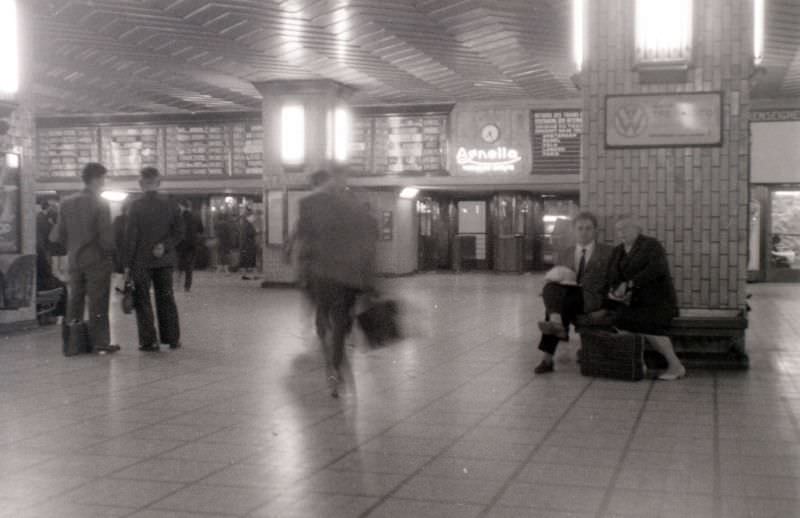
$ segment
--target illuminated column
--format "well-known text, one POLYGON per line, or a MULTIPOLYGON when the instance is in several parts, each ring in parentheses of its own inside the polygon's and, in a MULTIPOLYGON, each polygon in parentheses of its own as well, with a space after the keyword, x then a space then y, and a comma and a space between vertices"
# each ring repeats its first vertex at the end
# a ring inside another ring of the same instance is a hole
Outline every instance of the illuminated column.
POLYGON ((0 332, 36 324, 35 297, 35 274, 26 279, 28 265, 35 266, 36 224, 35 184, 36 172, 34 107, 30 98, 31 86, 29 63, 33 61, 27 23, 31 18, 28 2, 5 0, 0 0, 0 153, 13 153, 14 157, 11 161, 4 160, 5 165, 19 164, 19 173, 8 171, 4 172, 4 203, 15 208, 5 213, 0 224, 11 232, 4 230, 2 248, 0 252, 0 268, 8 286, 11 281, 20 290, 18 299, 29 302, 17 308, 2 307, 0 311, 0 332), (16 274, 8 275, 13 264, 16 274))
POLYGON ((265 285, 290 283, 294 281, 294 271, 284 258, 284 248, 293 229, 298 199, 310 189, 308 181, 310 174, 319 169, 331 169, 346 161, 349 145, 350 117, 346 102, 353 90, 342 84, 327 80, 281 81, 256 82, 256 87, 262 95, 263 145, 265 219, 264 223, 263 264, 265 285))
POLYGON ((656 237, 666 246, 681 308, 700 308, 728 314, 744 308, 747 260, 750 85, 748 79, 753 67, 752 36, 753 26, 753 0, 685 0, 665 2, 658 0, 586 0, 583 66, 579 78, 584 108, 584 129, 582 145, 581 206, 598 213, 606 241, 612 241, 614 215, 631 212, 641 217, 646 226, 645 233, 656 237), (690 10, 686 16, 680 10, 684 7, 690 10))

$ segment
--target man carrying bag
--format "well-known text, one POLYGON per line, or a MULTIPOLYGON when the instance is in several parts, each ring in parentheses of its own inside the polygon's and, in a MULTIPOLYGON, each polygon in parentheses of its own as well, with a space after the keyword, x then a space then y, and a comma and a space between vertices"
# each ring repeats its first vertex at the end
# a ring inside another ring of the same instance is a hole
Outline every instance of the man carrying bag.
POLYGON ((89 163, 83 169, 81 175, 85 186, 83 191, 64 200, 60 208, 58 221, 52 232, 51 240, 64 246, 67 250, 69 270, 68 297, 64 334, 64 354, 70 356, 84 352, 112 353, 120 350, 119 346, 110 344, 110 333, 108 316, 113 253, 115 249, 109 204, 101 196, 107 170, 100 163, 89 163), (85 302, 88 297, 89 321, 84 323, 85 302))

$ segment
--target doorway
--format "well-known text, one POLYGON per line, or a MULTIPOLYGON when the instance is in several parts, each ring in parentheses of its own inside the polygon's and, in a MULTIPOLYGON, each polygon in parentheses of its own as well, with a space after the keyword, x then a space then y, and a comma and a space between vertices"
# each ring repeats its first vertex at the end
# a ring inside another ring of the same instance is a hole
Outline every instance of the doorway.
POLYGON ((769 207, 769 226, 766 255, 767 281, 778 282, 800 282, 800 188, 793 189, 775 189, 770 192, 769 207))

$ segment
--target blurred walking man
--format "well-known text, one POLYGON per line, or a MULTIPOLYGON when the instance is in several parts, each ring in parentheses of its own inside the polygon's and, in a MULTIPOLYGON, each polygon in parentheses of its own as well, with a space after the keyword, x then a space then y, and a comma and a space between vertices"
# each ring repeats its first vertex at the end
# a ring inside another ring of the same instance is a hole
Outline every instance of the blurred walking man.
POLYGON ((176 249, 184 234, 184 226, 179 207, 174 201, 157 192, 160 185, 160 173, 156 168, 147 167, 141 170, 139 184, 145 196, 132 202, 125 233, 125 255, 126 275, 130 275, 134 284, 134 307, 136 313, 140 347, 141 351, 158 351, 160 343, 168 344, 172 350, 181 347, 179 318, 173 290, 173 271, 177 260, 176 249), (156 332, 150 294, 151 283, 155 294, 156 309, 158 320, 158 336, 156 332))
POLYGON ((316 326, 324 351, 328 383, 333 397, 338 397, 338 387, 341 382, 341 367, 344 357, 344 342, 346 334, 352 326, 352 312, 358 295, 363 291, 372 289, 377 232, 376 225, 364 207, 344 187, 344 178, 342 174, 334 176, 326 171, 317 171, 312 177, 312 185, 318 186, 314 192, 300 201, 299 216, 295 237, 299 244, 300 269, 306 277, 311 300, 316 308, 316 326))
POLYGON ((100 163, 88 163, 83 169, 81 174, 85 187, 81 192, 64 200, 60 207, 58 220, 53 231, 53 240, 67 249, 69 278, 66 323, 71 324, 83 321, 86 298, 89 308, 88 334, 92 350, 99 353, 111 353, 120 350, 119 346, 110 344, 109 313, 109 301, 113 254, 115 250, 109 203, 101 197, 107 171, 100 163))

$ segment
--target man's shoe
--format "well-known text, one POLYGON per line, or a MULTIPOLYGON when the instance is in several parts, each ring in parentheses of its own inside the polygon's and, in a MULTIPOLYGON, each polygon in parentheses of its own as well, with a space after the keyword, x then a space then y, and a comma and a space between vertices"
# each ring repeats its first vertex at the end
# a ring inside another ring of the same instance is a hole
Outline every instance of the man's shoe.
POLYGON ((178 343, 170 344, 169 343, 169 348, 175 350, 173 349, 178 349, 182 347, 182 343, 180 342, 176 342, 178 343))
POLYGON ((139 350, 145 352, 156 352, 160 350, 159 346, 155 344, 149 344, 151 345, 141 346, 140 345, 139 350))
POLYGON ((117 352, 121 349, 119 345, 110 344, 106 346, 100 346, 95 348, 95 352, 98 354, 109 354, 117 352))
POLYGON ((561 340, 567 340, 567 335, 565 330, 562 324, 553 322, 545 321, 541 321, 537 323, 542 334, 549 335, 553 335, 557 337, 561 340))
POLYGON ((554 363, 542 360, 538 366, 534 370, 534 374, 542 374, 549 373, 554 371, 554 363))

